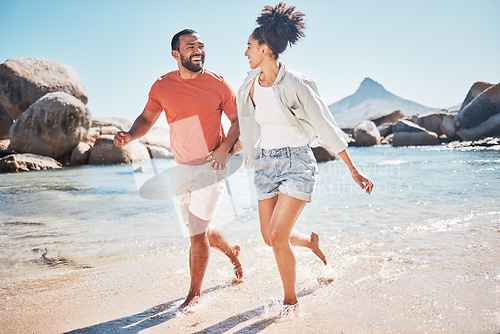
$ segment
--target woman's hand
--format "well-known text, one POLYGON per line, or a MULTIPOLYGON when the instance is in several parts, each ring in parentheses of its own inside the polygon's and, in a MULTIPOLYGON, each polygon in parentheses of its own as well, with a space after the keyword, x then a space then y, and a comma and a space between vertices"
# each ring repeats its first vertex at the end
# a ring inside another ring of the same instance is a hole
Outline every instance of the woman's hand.
POLYGON ((242 145, 240 140, 238 139, 232 147, 229 152, 229 153, 218 152, 219 147, 213 151, 209 153, 208 158, 207 156, 207 161, 210 161, 213 168, 217 170, 223 170, 226 166, 227 163, 230 158, 242 150, 242 145))
POLYGON ((354 170, 351 170, 351 174, 355 182, 368 194, 372 192, 374 185, 364 174, 360 172, 356 169, 352 169, 354 170))
POLYGON ((231 156, 229 153, 219 152, 218 152, 216 148, 214 151, 210 152, 208 156, 207 161, 211 161, 210 162, 212 166, 215 170, 223 170, 225 167, 227 162, 231 156))

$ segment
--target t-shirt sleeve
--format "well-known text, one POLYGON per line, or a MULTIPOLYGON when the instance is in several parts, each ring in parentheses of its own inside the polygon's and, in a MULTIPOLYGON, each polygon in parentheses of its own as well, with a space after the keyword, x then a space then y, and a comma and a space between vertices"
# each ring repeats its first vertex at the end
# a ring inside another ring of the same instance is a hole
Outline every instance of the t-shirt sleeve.
POLYGON ((157 112, 159 113, 163 111, 163 108, 160 102, 160 101, 157 97, 156 90, 157 92, 157 82, 155 82, 151 88, 149 93, 149 97, 145 107, 146 110, 153 112, 157 112))
POLYGON ((224 112, 227 115, 231 115, 236 113, 237 112, 237 108, 236 95, 234 90, 231 84, 225 79, 223 79, 223 99, 222 103, 221 108, 224 112))

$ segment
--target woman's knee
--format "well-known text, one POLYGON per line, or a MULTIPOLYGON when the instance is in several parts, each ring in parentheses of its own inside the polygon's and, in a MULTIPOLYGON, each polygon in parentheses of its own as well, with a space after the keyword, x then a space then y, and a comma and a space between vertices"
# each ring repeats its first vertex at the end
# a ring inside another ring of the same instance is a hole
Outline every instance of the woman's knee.
POLYGON ((270 229, 269 234, 269 245, 273 247, 277 247, 284 246, 289 244, 289 235, 287 235, 278 229, 270 229))
POLYGON ((270 239, 268 235, 266 235, 262 234, 263 238, 264 241, 267 246, 271 246, 272 245, 270 239))

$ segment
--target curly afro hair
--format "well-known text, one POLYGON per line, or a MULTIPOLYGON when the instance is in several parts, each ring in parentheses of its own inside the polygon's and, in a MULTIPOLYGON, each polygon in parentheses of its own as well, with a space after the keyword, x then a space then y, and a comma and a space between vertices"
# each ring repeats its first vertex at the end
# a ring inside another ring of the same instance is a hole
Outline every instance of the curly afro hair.
POLYGON ((287 6, 285 3, 281 2, 279 4, 273 7, 268 5, 264 7, 261 14, 256 20, 259 25, 252 33, 252 37, 258 41, 259 45, 266 44, 270 47, 275 57, 278 58, 279 54, 285 51, 288 45, 294 45, 300 38, 306 36, 302 29, 305 29, 305 24, 303 20, 305 14, 295 10, 295 6, 287 6))

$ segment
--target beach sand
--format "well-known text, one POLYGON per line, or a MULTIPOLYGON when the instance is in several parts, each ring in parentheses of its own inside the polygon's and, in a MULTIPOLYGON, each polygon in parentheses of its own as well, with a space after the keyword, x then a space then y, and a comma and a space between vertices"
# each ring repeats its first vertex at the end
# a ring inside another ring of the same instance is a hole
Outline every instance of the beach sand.
POLYGON ((297 313, 287 318, 278 318, 282 288, 271 250, 259 242, 242 246, 241 259, 245 269, 246 279, 241 283, 234 283, 231 263, 220 253, 213 251, 204 284, 203 298, 192 314, 177 314, 176 309, 183 301, 189 286, 189 274, 187 266, 187 251, 180 251, 176 254, 160 254, 100 268, 72 270, 46 270, 44 275, 36 278, 3 280, 0 296, 0 333, 272 333, 500 333, 500 309, 499 230, 496 222, 433 234, 433 241, 427 234, 417 233, 414 238, 382 245, 363 240, 355 245, 339 237, 322 240, 330 264, 323 266, 308 250, 297 249, 298 266, 297 285, 300 307, 297 313))

